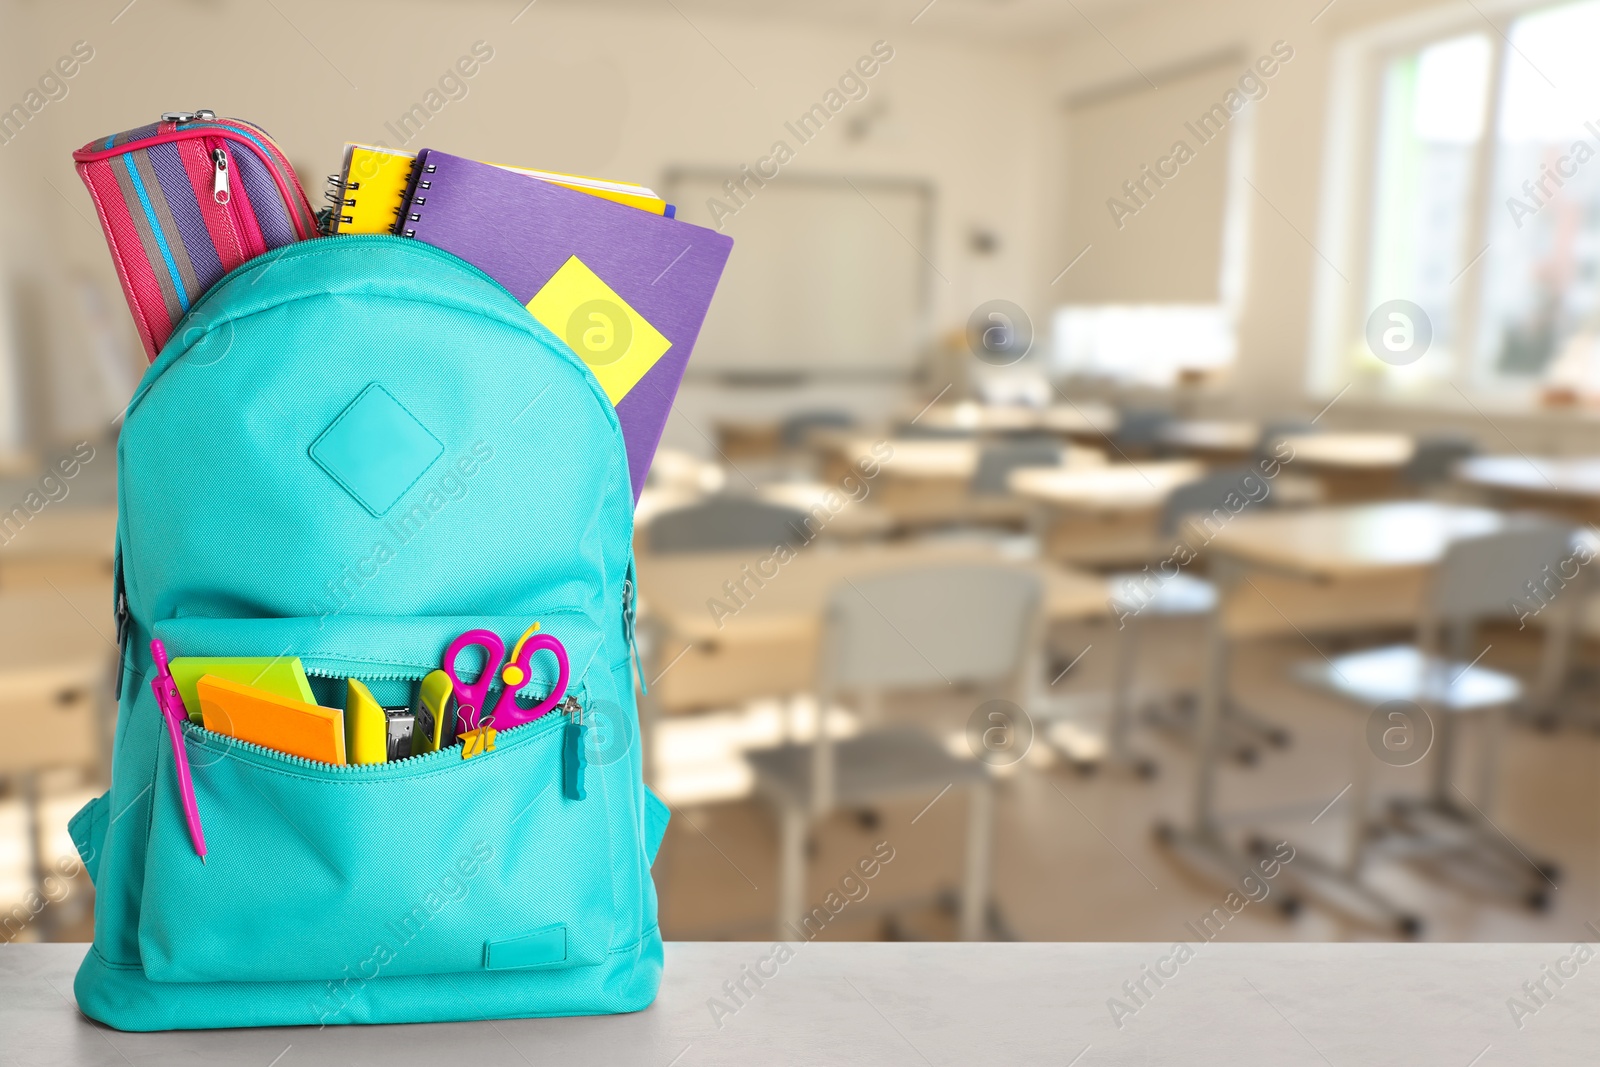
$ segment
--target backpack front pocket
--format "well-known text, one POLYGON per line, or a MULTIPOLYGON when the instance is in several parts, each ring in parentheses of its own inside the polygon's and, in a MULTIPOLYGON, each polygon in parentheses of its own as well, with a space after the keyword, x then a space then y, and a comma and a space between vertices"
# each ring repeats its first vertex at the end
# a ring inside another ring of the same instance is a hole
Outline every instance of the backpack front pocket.
MULTIPOLYGON (((554 712, 499 735, 494 749, 464 760, 460 746, 389 763, 341 766, 313 763, 186 724, 184 740, 208 850, 204 862, 195 853, 184 821, 171 745, 159 745, 139 936, 144 972, 158 982, 370 979, 374 977, 592 965, 604 961, 616 931, 608 807, 615 801, 601 782, 577 800, 563 786, 570 715, 554 712)), ((135 703, 133 715, 158 714, 148 691, 135 703)))

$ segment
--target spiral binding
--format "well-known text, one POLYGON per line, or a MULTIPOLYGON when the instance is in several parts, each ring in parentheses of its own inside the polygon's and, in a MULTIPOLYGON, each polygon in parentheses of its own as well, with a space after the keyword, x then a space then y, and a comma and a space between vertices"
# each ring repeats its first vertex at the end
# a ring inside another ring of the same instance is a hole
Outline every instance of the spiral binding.
POLYGON ((324 235, 332 235, 336 233, 335 222, 339 224, 350 224, 353 220, 352 216, 344 214, 339 209, 355 206, 355 200, 347 195, 359 189, 360 183, 356 181, 346 183, 341 174, 328 174, 326 179, 330 189, 324 190, 323 196, 330 206, 318 214, 322 217, 324 235))
MULTIPOLYGON (((426 205, 426 196, 417 195, 431 189, 431 181, 415 174, 415 166, 413 176, 415 181, 397 214, 399 215, 393 233, 409 238, 415 238, 415 229, 405 227, 405 222, 416 222, 420 220, 420 214, 411 209, 426 205)), ((422 173, 431 174, 436 171, 436 166, 428 163, 422 173)))

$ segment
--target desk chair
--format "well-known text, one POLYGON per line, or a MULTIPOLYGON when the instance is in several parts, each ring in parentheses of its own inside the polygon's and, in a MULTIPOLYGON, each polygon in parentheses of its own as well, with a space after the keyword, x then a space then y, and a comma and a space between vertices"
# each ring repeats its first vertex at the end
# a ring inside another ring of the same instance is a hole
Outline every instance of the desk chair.
POLYGON ((1009 477, 1013 471, 1026 467, 1060 467, 1064 450, 1058 441, 1034 439, 1010 441, 986 446, 981 450, 971 483, 971 492, 976 496, 1010 496, 1009 477))
MULTIPOLYGON (((1159 576, 1159 563, 1156 576, 1150 570, 1110 575, 1107 580, 1124 629, 1116 647, 1108 757, 1114 767, 1130 769, 1148 779, 1158 771, 1153 761, 1132 751, 1128 742, 1133 716, 1133 691, 1142 619, 1204 618, 1218 609, 1218 594, 1211 582, 1182 570, 1172 577, 1159 576)), ((1250 466, 1219 470, 1173 489, 1164 500, 1159 525, 1160 536, 1176 544, 1190 522, 1201 528, 1230 521, 1237 514, 1267 505, 1271 498, 1271 484, 1250 466)), ((1256 761, 1258 743, 1286 746, 1290 738, 1283 728, 1263 722, 1229 703, 1224 720, 1227 740, 1236 759, 1246 764, 1256 761)), ((1195 729, 1194 698, 1192 692, 1173 696, 1168 714, 1155 714, 1155 723, 1189 737, 1195 729)))
POLYGON ((1524 583, 1570 553, 1571 530, 1554 524, 1531 523, 1520 528, 1453 543, 1435 571, 1414 645, 1388 646, 1302 664, 1293 672, 1301 683, 1342 698, 1364 714, 1358 744, 1347 860, 1342 871, 1320 863, 1307 864, 1325 877, 1338 877, 1376 911, 1397 918, 1403 932, 1415 932, 1416 924, 1357 881, 1368 849, 1386 838, 1396 841, 1400 853, 1457 871, 1542 911, 1548 904, 1548 890, 1557 876, 1554 865, 1529 859, 1529 852, 1508 839, 1489 821, 1505 712, 1524 697, 1524 688, 1517 678, 1475 664, 1474 630, 1483 619, 1507 616, 1509 604, 1525 596, 1524 583), (1433 725, 1433 749, 1420 758, 1433 760, 1430 790, 1425 797, 1394 800, 1381 821, 1369 817, 1368 776, 1373 756, 1366 750, 1365 715, 1390 701, 1406 701, 1423 708, 1433 725), (1477 800, 1471 800, 1453 784, 1452 774, 1459 722, 1467 716, 1481 716, 1488 728, 1477 770, 1477 800))
POLYGON ((1111 438, 1117 449, 1125 455, 1134 457, 1151 455, 1159 450, 1163 431, 1174 419, 1174 415, 1169 411, 1152 409, 1125 409, 1120 412, 1116 430, 1112 433, 1111 438))
POLYGON ((781 445, 788 450, 796 450, 806 447, 809 433, 812 429, 833 428, 849 429, 856 425, 856 419, 850 412, 836 409, 820 409, 798 412, 785 418, 780 425, 779 433, 781 445))
POLYGON ((1435 434, 1421 437, 1417 440, 1412 459, 1401 469, 1400 478, 1408 485, 1421 489, 1432 489, 1450 481, 1457 463, 1476 454, 1478 450, 1476 442, 1468 436, 1455 434, 1435 434))
POLYGON ((895 438, 909 440, 966 440, 977 436, 977 430, 955 426, 936 426, 920 424, 913 422, 903 422, 895 427, 891 436, 895 438))
POLYGON ((658 514, 649 524, 647 544, 653 553, 663 553, 723 551, 749 548, 770 550, 780 543, 791 544, 805 539, 806 512, 756 499, 732 495, 721 495, 658 514))
POLYGON ((834 589, 823 620, 816 688, 818 723, 812 742, 748 752, 757 791, 776 807, 780 824, 779 937, 790 938, 806 917, 806 832, 819 819, 839 807, 859 808, 895 798, 930 800, 953 785, 969 793, 968 836, 958 918, 962 939, 975 940, 998 921, 989 903, 992 810, 991 780, 985 763, 954 757, 932 733, 909 725, 889 726, 878 721, 882 697, 889 691, 966 684, 981 686, 985 697, 1001 696, 1025 707, 1028 675, 1040 640, 1042 588, 1036 575, 999 565, 906 569, 848 581, 834 589), (836 742, 824 727, 827 709, 848 693, 864 718, 862 733, 836 742))
POLYGON ((1292 417, 1265 421, 1262 426, 1255 449, 1255 458, 1259 459, 1273 456, 1276 443, 1284 437, 1307 435, 1318 432, 1319 428, 1310 421, 1302 418, 1292 417))
POLYGON ((818 408, 799 411, 784 418, 777 426, 778 454, 772 458, 776 461, 771 473, 778 478, 827 478, 822 470, 823 458, 813 440, 813 430, 851 430, 859 424, 852 412, 841 409, 818 408))

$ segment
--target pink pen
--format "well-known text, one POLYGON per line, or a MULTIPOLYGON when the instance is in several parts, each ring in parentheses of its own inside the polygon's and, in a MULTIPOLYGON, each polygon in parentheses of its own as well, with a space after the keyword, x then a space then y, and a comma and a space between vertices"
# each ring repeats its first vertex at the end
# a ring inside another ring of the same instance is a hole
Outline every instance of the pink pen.
POLYGON ((187 825, 195 851, 204 864, 207 850, 194 793, 189 763, 183 739, 181 720, 186 717, 181 698, 170 672, 166 650, 161 640, 151 640, 151 650, 157 673, 151 680, 151 686, 163 715, 174 751, 174 759, 187 825))

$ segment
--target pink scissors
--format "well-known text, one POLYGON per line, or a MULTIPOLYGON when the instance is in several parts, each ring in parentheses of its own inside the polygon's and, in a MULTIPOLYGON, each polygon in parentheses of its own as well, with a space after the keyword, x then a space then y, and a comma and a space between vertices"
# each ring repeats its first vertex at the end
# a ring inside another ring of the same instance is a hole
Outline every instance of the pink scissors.
POLYGON ((487 629, 473 629, 462 634, 446 649, 441 666, 452 683, 462 732, 491 724, 498 732, 535 720, 559 704, 565 695, 569 676, 569 661, 564 645, 553 635, 539 632, 536 623, 521 636, 514 648, 509 662, 505 662, 505 644, 498 635, 487 629), (554 653, 558 667, 558 678, 549 695, 531 708, 523 708, 515 701, 515 693, 532 678, 531 659, 539 650, 554 653), (457 672, 457 658, 466 648, 478 645, 485 652, 484 667, 476 682, 463 682, 457 672), (491 685, 498 677, 504 688, 496 706, 492 710, 487 705, 491 685))

